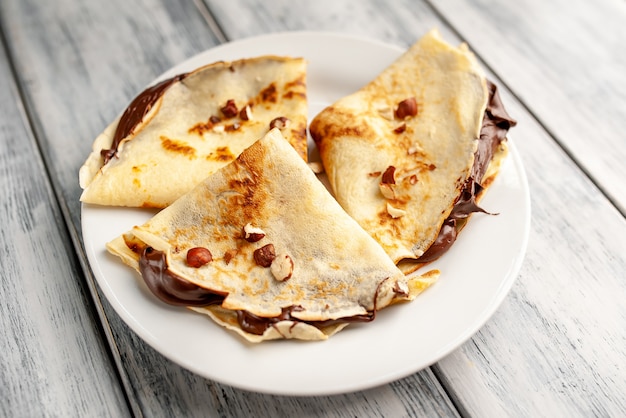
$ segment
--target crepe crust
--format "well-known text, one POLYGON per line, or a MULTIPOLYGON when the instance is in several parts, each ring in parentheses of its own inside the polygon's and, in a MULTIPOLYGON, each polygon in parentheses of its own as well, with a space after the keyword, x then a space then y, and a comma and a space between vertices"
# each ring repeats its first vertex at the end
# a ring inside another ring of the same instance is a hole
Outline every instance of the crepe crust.
POLYGON ((232 161, 246 148, 269 131, 271 121, 279 117, 288 118, 288 123, 282 132, 303 160, 307 157, 306 128, 307 124, 306 63, 302 58, 264 56, 228 62, 218 62, 197 69, 169 86, 157 100, 133 132, 123 139, 118 147, 117 155, 105 165, 100 151, 111 148, 119 118, 106 128, 94 141, 91 153, 79 172, 80 185, 84 190, 81 196, 81 202, 101 205, 163 208, 188 191, 210 174, 232 161), (225 117, 221 109, 232 99, 239 112, 249 105, 247 114, 225 117), (221 121, 210 120, 212 116, 221 117, 221 121))
POLYGON ((409 300, 416 294, 409 281, 388 257, 380 246, 343 210, 278 130, 274 129, 246 150, 233 162, 212 175, 143 225, 135 227, 106 245, 109 251, 137 270, 140 249, 146 246, 165 252, 169 270, 195 285, 226 296, 220 306, 193 309, 208 315, 220 324, 239 333, 252 342, 279 338, 324 339, 344 327, 333 325, 319 329, 301 321, 324 321, 369 314, 399 300, 409 300), (242 310, 261 317, 277 318, 282 310, 295 306, 302 307, 290 314, 299 321, 279 321, 261 336, 244 332, 234 319, 234 311, 242 310), (293 272, 288 280, 278 281, 271 269, 257 265, 254 260, 254 251, 269 243, 274 246, 276 254, 288 254, 293 261, 293 272), (204 247, 211 251, 214 260, 201 268, 190 267, 186 261, 186 253, 192 247, 204 247), (244 227, 250 223, 264 232, 264 238, 252 243, 245 240, 244 227))
MULTIPOLYGON (((483 188, 481 192, 475 196, 476 203, 480 203, 486 192, 497 176, 500 170, 502 164, 509 152, 508 146, 506 142, 501 142, 492 159, 482 180, 481 184, 483 188)), ((415 259, 407 258, 400 260, 397 264, 398 268, 406 275, 411 275, 428 263, 421 262, 415 259)), ((464 228, 471 217, 469 214, 468 217, 457 222, 457 233, 461 231, 464 228)))
POLYGON ((449 214, 470 172, 488 98, 488 92, 484 75, 474 56, 464 44, 456 48, 443 41, 437 31, 431 31, 373 80, 357 92, 341 99, 318 114, 311 123, 310 131, 318 147, 333 192, 341 206, 380 244, 395 263, 405 259, 417 259, 428 249, 437 236, 442 224, 449 214), (396 114, 401 102, 415 100, 416 114, 405 116, 396 114), (382 176, 391 166, 395 169, 393 185, 385 185, 382 176))

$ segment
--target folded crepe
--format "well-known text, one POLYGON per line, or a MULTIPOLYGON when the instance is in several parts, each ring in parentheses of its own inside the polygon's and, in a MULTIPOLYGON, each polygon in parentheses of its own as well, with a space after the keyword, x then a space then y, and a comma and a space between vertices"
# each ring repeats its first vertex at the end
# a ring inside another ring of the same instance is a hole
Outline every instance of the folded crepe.
POLYGON ((138 226, 107 244, 108 250, 139 272, 152 292, 166 303, 190 307, 209 316, 218 323, 253 342, 284 338, 323 340, 352 322, 372 321, 378 311, 395 302, 411 300, 436 279, 437 271, 409 280, 387 256, 380 246, 342 209, 304 161, 282 136, 279 130, 274 129, 241 154, 235 161, 216 172, 143 225, 138 226))
POLYGON ((416 267, 409 259, 421 263, 436 259, 452 244, 471 213, 481 210, 475 200, 492 181, 507 151, 505 140, 507 129, 516 123, 504 111, 494 85, 487 81, 474 56, 464 44, 456 48, 443 41, 437 31, 433 29, 366 86, 326 108, 311 121, 310 132, 317 145, 334 195, 343 208, 367 231, 376 239, 395 263, 416 267))
POLYGON ((147 89, 134 99, 125 112, 94 140, 93 150, 79 172, 80 185, 84 190, 81 197, 82 202, 102 205, 163 208, 188 191, 210 174, 232 161, 246 148, 274 127, 280 128, 285 136, 302 158, 306 159, 307 137, 306 63, 303 59, 273 56, 264 56, 230 62, 217 62, 163 81, 147 89))

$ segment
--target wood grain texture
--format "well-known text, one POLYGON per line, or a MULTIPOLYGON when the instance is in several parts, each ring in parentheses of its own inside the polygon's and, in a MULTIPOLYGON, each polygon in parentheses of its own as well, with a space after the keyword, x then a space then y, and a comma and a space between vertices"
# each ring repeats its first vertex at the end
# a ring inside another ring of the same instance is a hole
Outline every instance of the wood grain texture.
POLYGON ((530 116, 506 93, 506 103, 520 123, 514 130, 514 139, 526 166, 531 192, 533 214, 527 255, 517 282, 499 310, 472 340, 437 364, 436 372, 455 400, 469 415, 484 416, 487 411, 490 416, 558 416, 577 417, 600 416, 624 416, 626 412, 626 381, 624 367, 626 363, 626 308, 622 302, 626 296, 626 221, 603 195, 530 116))
POLYGON ((0 222, 2 226, 0 236, 0 331, 0 417, 51 416, 116 416, 128 414, 127 405, 114 367, 110 362, 107 346, 99 334, 99 325, 75 262, 75 257, 39 153, 25 116, 4 49, 0 47, 0 191, 0 222))
MULTIPOLYGON (((113 335, 113 350, 118 354, 133 414, 156 416, 456 416, 455 405, 463 416, 625 416, 626 310, 622 302, 626 294, 626 220, 560 147, 565 147, 615 202, 623 176, 614 178, 625 152, 623 141, 614 140, 623 120, 622 90, 586 80, 587 91, 579 87, 583 74, 594 75, 591 63, 580 73, 572 70, 561 79, 559 54, 572 62, 579 49, 604 64, 623 61, 610 55, 610 46, 596 52, 596 39, 623 39, 615 31, 621 6, 611 0, 601 0, 590 14, 584 6, 561 5, 570 32, 580 33, 576 47, 563 43, 562 30, 549 23, 552 38, 543 33, 541 25, 526 16, 529 5, 542 10, 553 6, 524 2, 525 7, 506 4, 509 15, 504 21, 494 19, 494 11, 475 1, 461 4, 445 2, 437 14, 426 2, 405 0, 377 1, 309 1, 205 0, 206 8, 228 40, 284 30, 321 30, 356 34, 406 47, 435 25, 450 42, 458 42, 457 33, 468 39, 479 55, 513 91, 503 90, 506 105, 520 123, 512 135, 528 171, 533 207, 532 229, 526 260, 514 289, 491 320, 468 342, 432 368, 380 388, 341 396, 310 398, 277 397, 243 392, 197 377, 165 359, 131 332, 90 284, 94 299, 113 335), (601 101, 615 104, 616 109, 602 108, 618 119, 599 127, 597 132, 612 137, 578 147, 585 135, 595 139, 588 123, 601 101), (604 141, 610 141, 619 160, 607 155, 604 141), (606 33, 593 33, 605 20, 609 22, 606 33), (500 39, 508 42, 505 53, 494 43, 500 39), (550 113, 550 122, 533 116, 550 113), (531 85, 530 80, 538 80, 541 88, 531 85)), ((47 167, 77 251, 81 256, 77 171, 89 151, 93 138, 150 80, 174 64, 220 41, 191 1, 143 0, 139 2, 58 0, 47 2, 10 0, 0 3, 0 22, 12 57, 47 167)), ((28 381, 39 382, 49 378, 45 367, 34 367, 28 381)), ((602 65, 602 80, 618 83, 621 76, 602 65)), ((54 277, 65 276, 69 267, 53 266, 54 277)), ((50 303, 49 312, 65 311, 67 305, 50 303)), ((67 237, 60 239, 60 247, 70 251, 67 237)), ((107 395, 86 393, 84 399, 97 399, 107 395)), ((12 208, 0 220, 16 218, 12 208)), ((32 356, 41 355, 42 347, 32 347, 32 356)), ((0 160, 3 171, 14 160, 0 160)), ((15 269, 35 269, 19 263, 15 269)), ((53 218, 62 225, 58 212, 53 218)))
POLYGON ((323 31, 352 34, 382 41, 401 46, 408 47, 416 38, 416 34, 423 34, 432 27, 438 27, 445 38, 449 39, 455 35, 432 11, 429 5, 424 1, 392 0, 385 6, 375 1, 346 0, 341 2, 330 0, 309 1, 303 0, 288 1, 278 0, 267 2, 252 0, 235 0, 224 2, 217 0, 204 0, 211 13, 219 23, 228 40, 233 40, 273 32, 296 31, 300 30, 323 31))
POLYGON ((626 152, 624 136, 626 121, 626 5, 624 1, 604 0, 595 2, 558 0, 554 1, 530 0, 522 2, 506 2, 494 0, 445 0, 432 3, 494 70, 532 111, 535 116, 552 134, 559 143, 589 174, 625 215, 626 197, 624 182, 626 175, 626 152))
MULTIPOLYGON (((80 236, 77 171, 89 152, 92 140, 135 94, 161 72, 181 60, 215 44, 215 38, 193 4, 150 1, 129 4, 124 1, 100 2, 59 1, 52 5, 15 1, 2 3, 3 25, 7 24, 7 37, 19 72, 18 76, 26 92, 29 110, 32 114, 47 164, 56 182, 59 199, 66 206, 71 227, 80 236)), ((119 353, 133 411, 137 415, 178 416, 205 416, 209 414, 236 416, 261 414, 267 411, 284 416, 398 416, 411 414, 447 416, 456 416, 455 410, 431 372, 427 370, 400 383, 361 393, 325 398, 289 398, 252 394, 220 385, 191 374, 165 359, 142 341, 123 324, 107 302, 94 293, 115 341, 114 351, 119 353)))

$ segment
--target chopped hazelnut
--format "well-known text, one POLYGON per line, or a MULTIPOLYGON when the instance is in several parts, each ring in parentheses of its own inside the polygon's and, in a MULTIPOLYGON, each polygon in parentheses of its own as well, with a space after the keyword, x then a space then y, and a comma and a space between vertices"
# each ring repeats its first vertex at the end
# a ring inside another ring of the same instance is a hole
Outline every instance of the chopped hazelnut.
POLYGON ((230 132, 238 130, 240 128, 240 124, 236 122, 235 123, 228 125, 224 126, 224 130, 227 132, 230 132))
POLYGON ((393 130, 394 133, 399 134, 400 134, 406 131, 406 124, 404 123, 402 123, 393 130))
POLYGON ((252 111, 250 105, 247 105, 243 108, 242 108, 239 114, 240 118, 245 121, 251 120, 253 118, 252 115, 252 111))
POLYGON ((425 152, 419 143, 414 143, 408 147, 407 152, 408 155, 414 155, 416 154, 425 155, 425 152))
POLYGON ((281 116, 272 120, 269 125, 270 129, 277 128, 280 130, 284 129, 289 125, 290 121, 288 118, 281 116))
POLYGON ((395 194, 394 185, 385 183, 379 183, 379 187, 382 194, 386 199, 390 199, 392 200, 396 198, 395 194))
POLYGON ((274 246, 271 243, 257 249, 253 252, 253 256, 255 261, 257 265, 264 267, 270 267, 274 259, 276 258, 274 246))
POLYGON ((394 207, 388 203, 387 204, 387 211, 390 216, 395 219, 404 216, 406 213, 406 211, 394 207))
POLYGON ((229 99, 226 104, 225 106, 224 106, 220 109, 222 113, 226 118, 230 118, 234 117, 238 114, 238 110, 234 100, 233 99, 229 99))
POLYGON ((400 102, 395 112, 395 116, 399 119, 404 119, 408 117, 417 115, 417 103, 415 97, 411 97, 400 102))
POLYGON ((409 295, 409 288, 407 283, 399 281, 395 283, 394 288, 394 292, 396 295, 405 296, 409 295))
POLYGON ((289 255, 285 254, 279 254, 274 260, 271 265, 271 272, 276 280, 283 282, 291 278, 294 268, 294 263, 292 259, 289 255))
POLYGON ((244 239, 249 242, 257 242, 265 237, 265 232, 259 228, 253 226, 249 223, 248 223, 244 226, 243 230, 244 232, 244 239))
POLYGON ((203 247, 195 247, 188 250, 186 257, 187 264, 191 267, 198 268, 203 266, 212 261, 212 256, 211 252, 207 249, 203 247))
POLYGON ((385 184, 396 184, 395 177, 396 166, 390 165, 390 166, 389 165, 383 174, 382 173, 382 178, 381 182, 385 184))
POLYGON ((384 106, 380 108, 379 107, 378 111, 381 116, 385 119, 389 120, 390 121, 394 120, 394 113, 391 107, 387 106, 384 106))
POLYGON ((382 194, 386 199, 396 199, 395 192, 395 186, 396 182, 394 177, 396 169, 395 166, 388 166, 382 175, 381 182, 379 183, 379 187, 382 194))

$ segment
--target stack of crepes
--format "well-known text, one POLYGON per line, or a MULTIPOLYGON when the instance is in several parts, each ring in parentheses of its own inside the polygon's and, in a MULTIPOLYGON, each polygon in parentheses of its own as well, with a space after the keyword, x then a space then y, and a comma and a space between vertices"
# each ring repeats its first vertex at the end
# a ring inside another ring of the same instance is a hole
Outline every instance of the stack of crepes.
POLYGON ((515 123, 501 108, 494 85, 488 82, 466 46, 451 47, 434 31, 426 35, 368 85, 324 109, 311 123, 310 131, 318 147, 331 188, 332 195, 306 164, 306 92, 305 61, 296 58, 268 57, 214 64, 158 84, 140 95, 120 119, 112 124, 95 142, 93 152, 81 170, 84 202, 105 205, 166 207, 153 218, 112 240, 106 248, 140 273, 150 291, 165 303, 189 307, 253 342, 284 338, 323 340, 353 322, 370 322, 380 310, 397 302, 410 301, 439 278, 436 269, 420 275, 406 273, 440 256, 451 244, 471 213, 482 210, 475 202, 496 175, 505 151, 506 130, 515 123))

